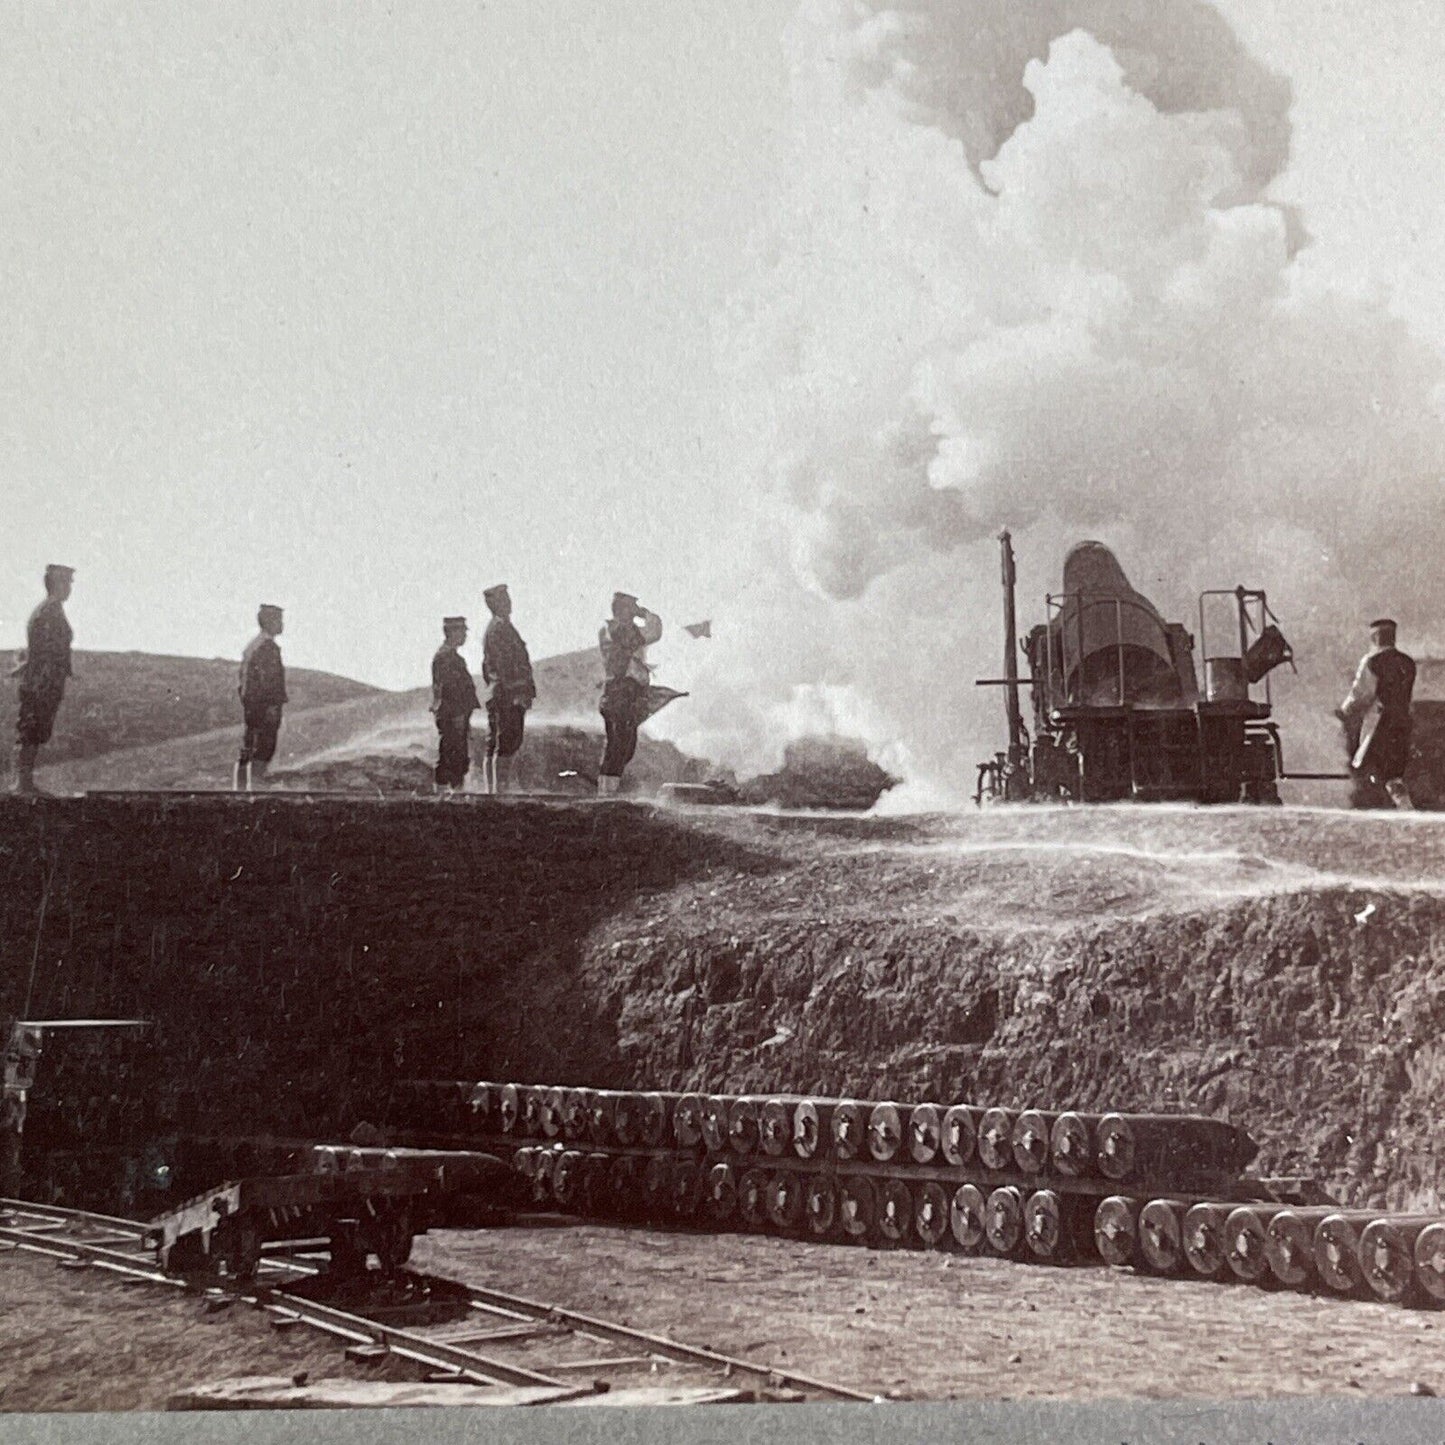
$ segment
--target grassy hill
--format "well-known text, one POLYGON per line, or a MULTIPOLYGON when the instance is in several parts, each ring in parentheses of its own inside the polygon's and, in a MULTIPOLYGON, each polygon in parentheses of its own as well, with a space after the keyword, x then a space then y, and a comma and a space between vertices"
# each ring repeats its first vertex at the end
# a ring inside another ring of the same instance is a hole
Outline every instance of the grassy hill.
MULTIPOLYGON (((133 652, 118 653, 79 651, 74 654, 74 671, 45 759, 49 764, 91 758, 121 749, 140 748, 238 723, 237 663, 229 660, 162 656, 133 652)), ((293 710, 325 707, 379 694, 380 690, 353 680, 314 670, 291 668, 286 676, 293 710)), ((8 683, 3 690, 7 735, 13 722, 16 684, 8 683)), ((0 677, 8 678, 18 659, 14 651, 0 651, 0 677)))
MULTIPOLYGON (((235 662, 159 657, 137 653, 76 653, 76 672, 57 722, 55 742, 43 755, 40 782, 56 791, 227 785, 239 741, 240 719, 235 697, 235 662)), ((359 759, 380 757, 434 759, 436 740, 428 687, 393 692, 322 673, 288 668, 288 705, 275 762, 276 772, 306 772, 313 787, 355 772, 359 759)), ((534 667, 540 695, 532 716, 532 733, 540 740, 542 728, 556 723, 566 735, 558 766, 570 767, 580 755, 576 730, 601 733, 597 708, 600 670, 594 650, 588 649, 539 660, 534 667)), ((653 760, 659 781, 692 775, 674 748, 653 760)))

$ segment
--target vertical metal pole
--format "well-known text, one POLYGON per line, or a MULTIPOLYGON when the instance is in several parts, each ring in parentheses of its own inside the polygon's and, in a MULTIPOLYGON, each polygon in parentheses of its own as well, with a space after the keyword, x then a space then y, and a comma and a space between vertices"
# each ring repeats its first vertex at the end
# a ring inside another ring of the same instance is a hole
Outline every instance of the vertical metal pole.
POLYGON ((1015 768, 1024 767, 1028 761, 1021 714, 1015 594, 1016 576, 1010 533, 1005 529, 1000 535, 1003 590, 1004 594, 1006 703, 1009 739, 1009 764, 1015 768))

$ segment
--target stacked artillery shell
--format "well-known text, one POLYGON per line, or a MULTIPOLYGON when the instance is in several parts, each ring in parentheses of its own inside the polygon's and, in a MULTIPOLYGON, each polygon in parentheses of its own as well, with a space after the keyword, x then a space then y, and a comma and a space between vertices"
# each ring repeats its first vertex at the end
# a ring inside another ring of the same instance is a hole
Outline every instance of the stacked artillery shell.
POLYGON ((1445 1222, 1435 1222, 1425 1227, 1416 1238, 1413 1252, 1417 1282, 1425 1297, 1435 1304, 1445 1304, 1445 1222))
POLYGON ((1100 1258, 1107 1264, 1115 1266, 1135 1266, 1140 1260, 1139 1228, 1140 1202, 1126 1196, 1115 1195, 1105 1199, 1098 1205, 1094 1220, 1095 1245, 1100 1258))
POLYGON ((1049 1161, 1051 1131, 1058 1116, 1034 1110, 1027 1110, 1019 1114, 1012 1127, 1010 1138, 1011 1151, 1017 1168, 1025 1174, 1042 1174, 1049 1161))
POLYGON ((1263 1284, 1272 1281, 1267 1250, 1269 1226, 1275 1215, 1281 1212, 1283 1206, 1264 1204, 1250 1204, 1233 1209, 1227 1216, 1223 1226, 1225 1261, 1233 1275, 1246 1283, 1263 1284))
POLYGON ((867 1104, 856 1100, 839 1100, 834 1103, 831 1111, 829 1132, 833 1158, 846 1161, 856 1159, 866 1147, 866 1128, 871 1109, 867 1104))
POLYGON ((1224 1227, 1231 1212, 1230 1205, 1216 1202, 1202 1202, 1189 1209, 1183 1221, 1182 1236, 1185 1258, 1195 1273, 1207 1279, 1221 1279, 1228 1273, 1224 1227))
POLYGON ((835 1101, 826 1100, 804 1099, 796 1105, 793 1115, 792 1148, 797 1157, 807 1159, 826 1156, 832 1148, 832 1126, 835 1101))
POLYGON ((1365 1284, 1377 1298, 1390 1303, 1416 1302, 1428 1296, 1417 1270, 1415 1252, 1420 1234, 1438 1222, 1434 1216, 1378 1218, 1366 1226, 1360 1235, 1357 1250, 1357 1261, 1365 1284))
MULTIPOLYGON (((1394 1301, 1445 1304, 1445 1219, 1324 1206, 1294 1207, 1265 1199, 1239 1174, 1255 1147, 1242 1130, 1196 1116, 1101 1114, 783 1095, 679 1095, 512 1084, 419 1082, 396 1086, 392 1112, 419 1135, 480 1134, 505 1148, 533 1198, 584 1212, 887 1246, 944 1247, 1054 1264, 1089 1257, 1154 1273, 1333 1291, 1394 1301)), ((428 1152, 332 1147, 315 1151, 314 1167, 338 1172, 428 1152)))

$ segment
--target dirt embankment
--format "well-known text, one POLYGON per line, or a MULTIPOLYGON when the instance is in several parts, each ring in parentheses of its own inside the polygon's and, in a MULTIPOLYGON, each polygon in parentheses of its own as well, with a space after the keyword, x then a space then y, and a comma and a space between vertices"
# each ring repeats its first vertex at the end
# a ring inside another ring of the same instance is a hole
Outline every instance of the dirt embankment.
POLYGON ((158 1020, 149 1067, 182 1128, 332 1132, 373 1111, 395 1076, 507 1077, 604 1085, 843 1093, 1059 1107, 1205 1110, 1241 1123, 1262 1143, 1261 1170, 1317 1174, 1351 1200, 1436 1206, 1443 1185, 1438 1119, 1445 1096, 1445 889, 1445 828, 1428 819, 1274 811, 1021 811, 946 821, 663 814, 636 806, 135 800, 0 806, 0 1011, 14 1014, 36 959, 32 1016, 142 1012, 158 1020), (36 951, 39 904, 50 868, 54 876, 36 951))

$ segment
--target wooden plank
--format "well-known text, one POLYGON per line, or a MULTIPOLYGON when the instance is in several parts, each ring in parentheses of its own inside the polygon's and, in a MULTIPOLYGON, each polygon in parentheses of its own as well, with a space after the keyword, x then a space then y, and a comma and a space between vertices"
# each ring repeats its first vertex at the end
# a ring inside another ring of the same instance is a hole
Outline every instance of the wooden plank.
POLYGON ((755 1397, 751 1390, 720 1386, 637 1386, 610 1390, 604 1393, 549 1403, 567 1407, 592 1406, 633 1408, 638 1407, 683 1406, 741 1403, 754 1403, 755 1397))
POLYGON ((499 1387, 411 1382, 395 1383, 335 1379, 318 1381, 299 1386, 284 1377, 240 1377, 195 1386, 172 1395, 167 1402, 168 1411, 220 1410, 526 1406, 565 1403, 593 1393, 591 1387, 499 1387))

